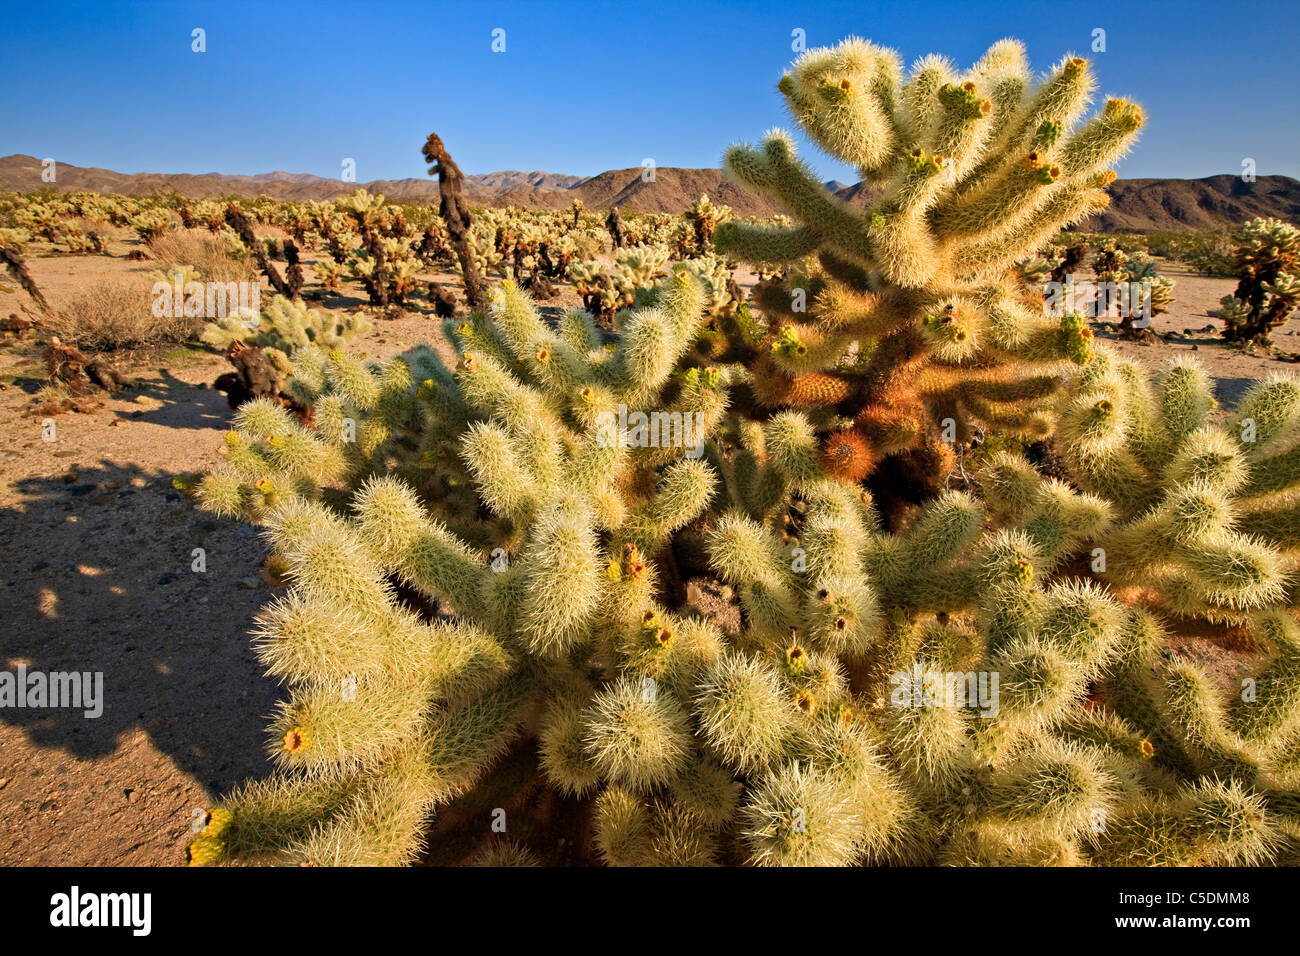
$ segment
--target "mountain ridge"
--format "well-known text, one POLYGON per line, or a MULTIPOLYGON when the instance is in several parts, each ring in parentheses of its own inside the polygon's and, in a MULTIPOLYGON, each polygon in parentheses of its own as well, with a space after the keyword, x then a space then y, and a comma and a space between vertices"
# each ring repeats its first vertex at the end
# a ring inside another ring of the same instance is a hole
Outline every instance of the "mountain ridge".
MULTIPOLYGON (((651 173, 637 166, 584 177, 541 171, 507 170, 466 176, 465 196, 472 205, 559 209, 578 199, 590 210, 617 206, 627 211, 679 213, 703 192, 740 215, 768 216, 780 211, 772 201, 742 189, 726 180, 722 170, 660 167, 651 173)), ((174 191, 197 199, 232 195, 250 199, 262 194, 275 199, 302 201, 333 199, 363 187, 403 203, 438 202, 437 179, 415 177, 354 183, 307 174, 278 171, 253 175, 209 173, 200 174, 120 173, 106 169, 58 163, 55 184, 43 183, 41 160, 31 156, 16 154, 0 158, 0 189, 25 193, 51 187, 61 192, 83 190, 137 196, 174 191)), ((1300 222, 1300 181, 1287 176, 1260 176, 1252 183, 1227 174, 1195 179, 1120 179, 1110 186, 1111 206, 1078 227, 1092 231, 1148 232, 1159 229, 1192 229, 1239 223, 1259 215, 1300 222)), ((849 205, 866 206, 872 191, 862 183, 848 186, 831 179, 824 185, 849 205)))

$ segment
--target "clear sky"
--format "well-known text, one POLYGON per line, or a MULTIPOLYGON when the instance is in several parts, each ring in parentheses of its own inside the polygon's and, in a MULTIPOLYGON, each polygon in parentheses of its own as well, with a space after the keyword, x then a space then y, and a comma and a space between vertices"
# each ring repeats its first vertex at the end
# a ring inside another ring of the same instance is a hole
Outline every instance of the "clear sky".
MULTIPOLYGON (((1069 50, 1094 59, 1102 93, 1135 97, 1150 118, 1142 142, 1118 170, 1124 177, 1190 177, 1240 172, 1244 157, 1256 160, 1258 174, 1300 174, 1300 2, 1258 2, 908 2, 653 0, 634 2, 409 3, 361 0, 346 3, 264 2, 81 3, 1 1, 0 13, 0 154, 21 153, 126 172, 255 173, 282 170, 338 177, 345 157, 355 159, 357 181, 425 175, 419 150, 428 131, 437 131, 467 173, 531 168, 586 176, 652 159, 660 166, 713 167, 729 142, 758 139, 772 125, 791 126, 774 84, 792 58, 792 30, 803 29, 809 46, 827 45, 853 33, 899 50, 907 63, 928 52, 944 53, 964 67, 1003 35, 1020 37, 1040 72, 1069 50), (192 29, 206 31, 206 53, 192 52, 192 29), (1096 28, 1105 30, 1106 52, 1092 53, 1096 28), (496 28, 505 30, 505 53, 491 51, 496 28)), ((855 179, 851 171, 805 146, 804 154, 826 178, 855 179)))

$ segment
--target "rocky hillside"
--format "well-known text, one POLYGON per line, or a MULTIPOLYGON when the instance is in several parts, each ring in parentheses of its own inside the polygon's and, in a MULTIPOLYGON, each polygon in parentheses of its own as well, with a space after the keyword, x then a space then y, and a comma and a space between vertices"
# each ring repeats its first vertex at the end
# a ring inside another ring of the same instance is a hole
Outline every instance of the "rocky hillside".
MULTIPOLYGON (((627 211, 679 213, 703 192, 742 215, 770 215, 779 211, 772 203, 725 182, 721 170, 660 167, 649 182, 641 168, 612 170, 587 178, 536 171, 507 171, 467 176, 466 191, 471 204, 533 208, 562 208, 579 198, 589 210, 617 205, 627 211)), ((1250 184, 1236 176, 1223 175, 1194 180, 1162 179, 1119 180, 1111 186, 1112 207, 1083 225, 1087 230, 1143 232, 1160 229, 1191 229, 1241 222, 1257 216, 1272 216, 1300 223, 1300 181, 1284 176, 1262 176, 1250 184)), ((430 178, 378 180, 357 184, 311 175, 278 172, 256 175, 122 174, 110 170, 59 164, 55 187, 61 191, 89 190, 138 196, 174 190, 189 196, 211 198, 228 195, 318 201, 344 195, 361 186, 402 202, 437 202, 437 181, 430 178)), ((24 154, 0 158, 0 189, 26 192, 43 189, 41 160, 24 154)), ((825 185, 848 203, 864 205, 871 195, 862 184, 847 186, 832 180, 825 185)))

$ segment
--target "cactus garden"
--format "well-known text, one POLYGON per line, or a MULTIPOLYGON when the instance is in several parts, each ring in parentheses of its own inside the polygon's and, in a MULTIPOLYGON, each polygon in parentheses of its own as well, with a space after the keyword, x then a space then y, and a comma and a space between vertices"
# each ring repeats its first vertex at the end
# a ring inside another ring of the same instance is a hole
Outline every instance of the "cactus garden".
POLYGON ((1300 297, 1300 231, 1284 214, 1240 216, 1200 232, 1107 229, 1124 165, 1161 121, 1137 87, 1121 97, 1107 58, 1000 38, 970 59, 894 46, 885 33, 797 48, 768 91, 786 123, 715 142, 720 171, 631 166, 619 191, 509 183, 487 204, 483 177, 463 171, 468 134, 423 130, 403 147, 424 178, 289 196, 25 186, 0 193, 3 412, 16 438, 4 462, 3 547, 19 572, 7 671, 103 670, 106 719, 82 734, 79 714, 1 711, 0 805, 18 823, 0 838, 0 863, 187 866, 774 867, 1271 867, 1300 863, 1300 379, 1289 370, 1300 297), (112 840, 47 823, 80 801, 112 840), (667 211, 632 201, 645 186, 677 189, 667 211), (826 184, 826 156, 856 177, 853 189, 826 184))

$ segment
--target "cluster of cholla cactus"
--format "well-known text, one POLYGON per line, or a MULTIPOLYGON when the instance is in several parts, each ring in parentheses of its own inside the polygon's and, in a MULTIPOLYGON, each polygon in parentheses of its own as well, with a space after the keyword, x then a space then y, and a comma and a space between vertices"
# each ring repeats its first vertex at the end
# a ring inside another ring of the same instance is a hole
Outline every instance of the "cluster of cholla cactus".
POLYGON ((154 240, 166 233, 173 224, 173 220, 169 211, 161 208, 153 208, 144 211, 135 216, 131 225, 141 240, 147 242, 154 240))
MULTIPOLYGON (((346 348, 351 339, 370 330, 370 322, 360 314, 338 314, 308 307, 301 299, 291 300, 277 294, 260 313, 247 309, 236 309, 206 325, 201 335, 202 341, 225 352, 237 343, 242 347, 262 349, 276 370, 287 377, 294 368, 291 358, 300 350, 310 346, 327 350, 346 348)), ((177 272, 178 281, 187 277, 185 272, 177 272)))
POLYGON ((106 254, 106 244, 101 234, 95 229, 86 230, 75 218, 82 218, 91 222, 108 221, 102 204, 91 204, 88 194, 76 194, 65 199, 52 198, 46 200, 32 199, 15 205, 9 215, 3 217, 12 221, 14 225, 0 229, 0 244, 18 248, 34 239, 43 239, 55 245, 55 251, 77 254, 106 254), (57 248, 60 242, 64 248, 57 248))
POLYGON ((599 322, 608 326, 616 312, 636 302, 638 293, 648 289, 661 277, 670 257, 668 248, 657 245, 631 245, 615 251, 613 266, 597 261, 580 261, 569 263, 566 276, 572 281, 586 308, 599 322))
POLYGON ((536 296, 549 294, 549 281, 563 278, 573 261, 595 257, 604 247, 605 233, 594 224, 581 224, 581 202, 574 200, 572 224, 569 216, 556 211, 526 211, 511 207, 484 210, 476 215, 471 231, 475 256, 484 274, 511 278, 536 296))
POLYGON ((178 211, 181 218, 182 225, 186 228, 196 228, 203 227, 214 233, 220 233, 225 226, 225 208, 221 203, 211 200, 198 200, 181 206, 178 211))
POLYGON ((866 210, 854 209, 828 193, 783 132, 772 132, 760 147, 732 146, 723 161, 735 182, 777 200, 796 222, 785 229, 733 222, 717 230, 720 250, 741 261, 788 264, 815 255, 815 269, 792 269, 783 282, 763 288, 758 301, 769 316, 769 335, 752 371, 754 395, 763 406, 829 409, 825 448, 860 478, 889 455, 903 481, 935 490, 952 464, 951 442, 978 426, 1043 434, 1050 425, 1042 408, 1059 378, 1061 361, 1086 362, 1090 333, 1077 315, 1045 320, 1040 298, 1026 298, 1013 266, 1065 226, 1107 205, 1110 165, 1128 150, 1143 122, 1142 110, 1128 100, 1110 99, 1098 114, 1085 121, 1095 82, 1087 60, 1069 56, 1035 84, 1018 41, 1001 40, 971 69, 961 74, 943 57, 923 57, 905 80, 896 52, 853 38, 836 47, 805 52, 779 84, 797 123, 826 150, 856 168, 880 190, 866 210), (837 422, 851 415, 847 430, 837 422))
POLYGON ((1296 525, 1296 497, 1300 492, 1300 385, 1286 377, 1259 382, 1244 395, 1234 417, 1216 426, 1212 381, 1198 364, 1175 359, 1154 377, 1137 364, 1101 350, 1062 395, 1057 441, 1063 472, 1070 482, 1044 482, 1030 464, 1005 453, 996 457, 980 479, 999 519, 1032 523, 1036 514, 1055 514, 1092 521, 1092 532, 1079 546, 1085 570, 1128 598, 1172 617, 1247 625, 1256 615, 1287 603, 1300 545, 1300 525, 1296 525))
MULTIPOLYGON (((543 784, 561 799, 591 806, 586 839, 599 860, 616 865, 935 863, 1235 864, 1289 858, 1300 830, 1288 743, 1300 725, 1300 637, 1273 582, 1258 582, 1248 602, 1214 577, 1260 554, 1261 541, 1194 515, 1188 497, 1231 485, 1186 376, 1172 369, 1147 412, 1186 437, 1150 451, 1154 503, 1131 519, 1108 502, 1109 485, 1081 492, 1005 457, 986 468, 989 505, 966 493, 946 493, 915 510, 898 535, 885 532, 866 493, 832 473, 808 416, 785 410, 762 424, 727 414, 740 369, 692 364, 690 346, 702 332, 703 288, 680 268, 638 309, 618 315, 619 339, 606 349, 590 316, 572 310, 552 329, 513 283, 500 287, 489 313, 450 328, 460 359, 451 367, 425 347, 381 365, 310 347, 298 351, 293 386, 313 405, 310 428, 268 401, 245 405, 227 442, 226 463, 194 486, 204 507, 264 522, 274 552, 267 569, 289 587, 259 617, 258 655, 291 688, 269 735, 279 774, 230 794, 189 849, 191 862, 406 863, 420 857, 434 809, 452 811, 481 785, 499 808, 467 820, 465 856, 500 863, 530 858, 513 840, 546 831, 517 795, 543 784), (1271 655, 1239 706, 1190 662, 1166 660, 1160 620, 1122 600, 1131 562, 1145 562, 1164 603, 1192 592, 1175 582, 1194 576, 1271 655), (695 585, 677 602, 671 580, 690 564, 677 545, 698 541, 698 564, 733 591, 739 618, 707 611, 695 585), (1104 572, 1069 574, 1071 558, 1099 543, 1105 548, 1104 572), (493 768, 519 764, 521 751, 539 768, 523 781, 493 768)), ((1300 390, 1274 382, 1245 403, 1256 432, 1233 452, 1271 462, 1300 429, 1300 390)), ((1103 472, 1123 450, 1100 415, 1079 424, 1080 454, 1103 472)), ((1097 408, 1115 381, 1136 389, 1127 368, 1101 364, 1076 401, 1097 408)), ((1140 413, 1116 401, 1115 418, 1131 424, 1140 413)))
POLYGON ((731 209, 725 205, 716 206, 711 203, 706 193, 693 202, 691 208, 685 212, 685 219, 690 224, 694 240, 694 255, 706 255, 713 249, 713 236, 717 226, 726 222, 731 218, 731 209))
POLYGON ((68 253, 84 255, 92 254, 99 255, 108 254, 107 244, 102 235, 95 230, 85 231, 79 226, 74 223, 64 225, 62 238, 68 253))
MULTIPOLYGON (((1000 43, 967 79, 931 58, 901 87, 890 55, 859 42, 806 57, 783 87, 810 126, 854 154, 887 185, 865 220, 848 210, 778 231, 733 223, 723 243, 819 253, 820 273, 791 266, 784 282, 808 281, 813 320, 760 321, 744 303, 725 318, 706 315, 706 283, 678 265, 602 329, 580 308, 547 322, 515 281, 493 288, 487 309, 444 324, 455 359, 423 346, 383 363, 308 344, 292 354, 297 417, 272 400, 243 405, 216 471, 182 482, 208 510, 261 523, 272 551, 265 573, 282 591, 258 616, 256 653, 288 690, 268 733, 276 773, 227 795, 189 847, 190 863, 404 864, 428 858, 498 865, 592 861, 616 865, 1084 864, 1225 865, 1295 862, 1300 845, 1300 642, 1291 562, 1300 545, 1300 385, 1282 378, 1257 385, 1226 424, 1215 424, 1209 380, 1192 364, 1176 364, 1154 377, 1089 343, 1079 324, 1046 320, 1020 297, 1011 263, 1041 245, 1049 223, 1097 205, 1095 169, 1134 131, 1134 113, 1121 103, 1066 139, 1089 88, 1083 63, 1070 59, 1040 89, 1030 88, 1018 46, 1000 43), (864 483, 877 459, 959 442, 929 429, 969 430, 971 417, 1001 434, 1057 429, 1056 478, 1009 452, 987 455, 961 491, 934 489, 888 514, 864 483), (1241 635, 1261 657, 1250 675, 1211 673, 1167 633, 1189 621, 1241 635), (854 389, 825 401, 791 400, 798 389, 833 391, 854 389), (1035 170, 1022 163, 1025 145, 1041 150, 1035 170)), ((807 213, 827 196, 805 191, 785 139, 729 156, 807 213)))
POLYGON ((1092 268, 1098 284, 1096 306, 1091 313, 1097 317, 1108 315, 1119 318, 1122 331, 1131 337, 1147 327, 1152 317, 1167 312, 1173 297, 1174 281, 1158 273, 1156 263, 1149 255, 1140 252, 1130 255, 1112 237, 1099 241, 1092 268))
POLYGON ((56 201, 50 200, 36 200, 24 204, 15 210, 13 219, 16 226, 25 230, 33 236, 53 243, 59 241, 61 234, 60 218, 70 212, 56 201))
POLYGON ((418 287, 417 275, 424 269, 424 263, 413 252, 408 236, 409 228, 400 209, 386 205, 384 195, 372 195, 364 190, 359 190, 339 206, 351 218, 362 247, 353 253, 348 265, 352 275, 360 280, 372 304, 383 307, 402 304, 418 287))
POLYGON ((1230 340, 1268 342, 1271 331, 1285 323, 1300 302, 1300 230, 1289 224, 1273 218, 1262 219, 1247 222, 1234 233, 1234 271, 1240 280, 1233 296, 1223 297, 1218 315, 1224 322, 1223 336, 1230 340))

